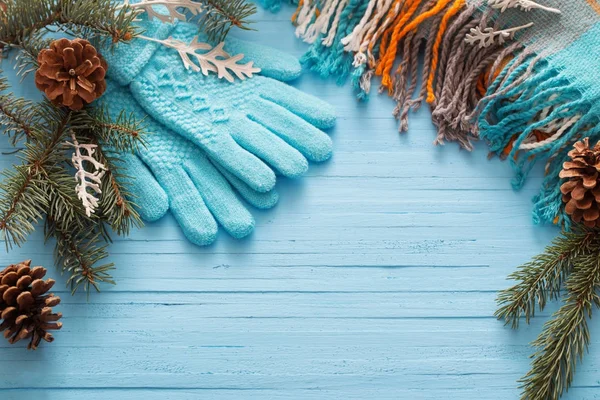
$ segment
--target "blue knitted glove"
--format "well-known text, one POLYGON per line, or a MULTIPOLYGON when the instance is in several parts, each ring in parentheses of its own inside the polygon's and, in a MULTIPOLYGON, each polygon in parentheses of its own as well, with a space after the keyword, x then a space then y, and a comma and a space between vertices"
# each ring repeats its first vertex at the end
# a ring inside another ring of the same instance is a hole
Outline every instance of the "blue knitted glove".
POLYGON ((132 177, 129 186, 143 219, 151 221, 161 218, 169 207, 188 239, 199 246, 212 243, 217 236, 217 220, 228 233, 237 238, 246 237, 254 228, 254 219, 233 192, 232 187, 249 203, 259 208, 269 208, 275 205, 278 197, 276 192, 257 193, 226 171, 219 171, 219 167, 213 164, 198 147, 168 130, 149 117, 131 96, 129 89, 110 83, 104 98, 110 114, 117 115, 123 110, 133 113, 136 119, 145 121, 145 125, 149 133, 146 137, 146 145, 136 154, 119 154, 125 174, 132 177))
MULTIPOLYGON (((212 74, 208 76, 186 70, 176 50, 154 43, 139 39, 128 45, 120 45, 114 53, 105 53, 110 67, 107 73, 123 85, 130 84, 130 90, 140 105, 152 116, 168 128, 202 148, 210 158, 258 192, 268 192, 275 186, 275 175, 268 164, 284 176, 297 177, 308 169, 308 161, 323 161, 331 157, 331 139, 320 130, 333 126, 335 119, 334 109, 325 102, 301 92, 279 81, 296 78, 302 72, 298 60, 288 55, 260 46, 229 38, 224 49, 231 54, 242 54, 262 69, 262 76, 231 83, 212 74)), ((184 23, 170 25, 145 22, 144 27, 147 36, 164 39, 171 34, 174 39, 189 43, 197 33, 197 26, 184 23)))

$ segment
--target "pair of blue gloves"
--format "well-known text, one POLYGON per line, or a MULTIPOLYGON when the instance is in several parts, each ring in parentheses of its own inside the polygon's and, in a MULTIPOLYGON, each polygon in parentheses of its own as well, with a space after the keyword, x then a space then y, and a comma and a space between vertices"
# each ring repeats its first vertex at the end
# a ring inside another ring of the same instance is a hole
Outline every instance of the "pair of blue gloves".
MULTIPOLYGON (((144 119, 148 134, 145 138, 146 144, 135 154, 119 154, 125 174, 131 177, 130 188, 143 220, 154 221, 160 218, 170 209, 188 239, 197 245, 207 245, 215 240, 219 224, 233 237, 240 238, 252 233, 255 221, 241 199, 255 207, 263 209, 273 207, 279 198, 275 189, 276 173, 289 177, 298 177, 308 169, 308 161, 321 162, 331 157, 332 144, 328 135, 320 130, 334 126, 335 116, 333 108, 326 103, 282 83, 297 78, 302 71, 297 58, 254 44, 228 38, 224 50, 233 55, 242 54, 262 70, 261 75, 231 83, 212 74, 205 76, 200 73, 186 70, 176 50, 151 41, 135 39, 130 43, 121 43, 115 49, 103 52, 108 64, 108 89, 104 99, 112 116, 117 116, 123 110, 133 113, 138 120, 144 119)), ((144 35, 161 40, 170 37, 189 44, 198 32, 197 26, 185 23, 165 24, 155 21, 144 21, 144 35)))

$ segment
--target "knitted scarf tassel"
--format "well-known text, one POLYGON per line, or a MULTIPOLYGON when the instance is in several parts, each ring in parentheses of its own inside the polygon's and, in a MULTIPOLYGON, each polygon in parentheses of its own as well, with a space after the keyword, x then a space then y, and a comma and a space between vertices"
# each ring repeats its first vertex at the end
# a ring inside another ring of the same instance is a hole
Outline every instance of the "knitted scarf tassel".
POLYGON ((473 141, 481 138, 488 142, 491 152, 509 161, 517 172, 512 185, 519 189, 537 159, 547 159, 546 175, 541 192, 535 199, 534 217, 536 221, 568 224, 561 201, 559 170, 574 142, 586 135, 600 140, 600 98, 583 97, 580 89, 559 71, 549 66, 547 60, 531 51, 519 39, 519 31, 530 26, 510 27, 503 23, 498 10, 481 2, 462 0, 299 0, 297 10, 292 19, 296 26, 296 35, 312 45, 302 60, 303 64, 323 77, 335 76, 340 84, 350 78, 359 98, 368 99, 374 76, 381 76, 380 92, 387 92, 396 104, 393 114, 399 121, 399 132, 408 131, 408 112, 418 109, 425 100, 432 108, 432 119, 439 131, 434 143, 456 142, 463 148, 471 150, 473 141))
POLYGON ((434 122, 440 131, 435 143, 455 141, 467 149, 472 149, 471 140, 477 137, 477 130, 467 119, 487 90, 487 80, 493 65, 495 71, 504 65, 500 61, 517 50, 517 44, 508 48, 499 44, 479 49, 465 42, 465 36, 474 28, 487 29, 490 18, 489 13, 482 15, 476 7, 468 5, 462 0, 299 0, 297 10, 292 19, 297 26, 296 35, 312 45, 302 60, 303 64, 323 77, 335 76, 341 85, 350 76, 360 99, 367 99, 371 89, 371 81, 375 75, 382 77, 380 91, 387 91, 396 103, 394 115, 399 121, 399 131, 407 131, 409 111, 418 109, 424 100, 430 104, 434 112, 434 122), (424 49, 424 64, 420 71, 419 55, 424 49))

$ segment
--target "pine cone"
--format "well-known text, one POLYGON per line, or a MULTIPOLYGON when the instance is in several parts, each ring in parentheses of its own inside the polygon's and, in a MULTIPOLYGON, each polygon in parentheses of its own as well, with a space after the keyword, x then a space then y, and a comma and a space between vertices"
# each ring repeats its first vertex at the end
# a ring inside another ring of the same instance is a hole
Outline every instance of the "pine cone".
POLYGON ((600 227, 600 141, 592 148, 589 147, 589 138, 586 138, 579 142, 575 143, 574 148, 568 154, 571 159, 563 164, 563 170, 559 173, 560 178, 566 178, 569 180, 561 185, 560 190, 563 195, 562 200, 566 203, 565 210, 574 222, 581 222, 588 227, 600 227))
POLYGON ((43 49, 38 56, 39 67, 35 75, 35 82, 38 89, 44 92, 47 97, 55 104, 62 105, 74 110, 80 110, 84 105, 92 102, 101 96, 106 89, 105 75, 107 68, 107 63, 96 50, 87 40, 79 39, 70 40, 63 38, 51 43, 50 49, 43 49))
POLYGON ((51 294, 46 294, 55 283, 53 279, 42 280, 46 273, 46 269, 42 267, 31 268, 31 259, 16 265, 10 265, 0 273, 0 318, 2 322, 0 326, 0 332, 4 331, 4 337, 12 344, 24 339, 31 338, 27 349, 36 349, 43 338, 47 342, 53 342, 53 337, 47 330, 59 330, 63 324, 57 321, 62 317, 62 313, 52 313, 52 308, 60 303, 60 298, 51 294))

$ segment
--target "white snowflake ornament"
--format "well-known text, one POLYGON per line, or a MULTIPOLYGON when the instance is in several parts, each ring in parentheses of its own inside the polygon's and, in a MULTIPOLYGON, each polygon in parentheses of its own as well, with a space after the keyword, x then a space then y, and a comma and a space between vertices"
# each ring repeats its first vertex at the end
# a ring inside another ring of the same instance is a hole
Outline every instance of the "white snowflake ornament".
POLYGON ((555 8, 547 7, 530 0, 489 0, 488 3, 492 8, 501 10, 499 11, 504 13, 507 9, 514 8, 519 8, 525 11, 530 11, 533 9, 537 9, 552 13, 561 14, 560 10, 555 8))
POLYGON ((471 28, 470 33, 466 35, 465 40, 468 44, 474 45, 478 44, 479 48, 486 48, 495 44, 503 44, 509 39, 513 38, 516 32, 530 27, 535 24, 532 22, 525 25, 508 29, 495 31, 492 27, 483 28, 479 27, 471 28))
POLYGON ((100 162, 93 157, 98 146, 94 144, 80 144, 73 133, 72 138, 73 142, 66 142, 67 146, 74 147, 75 151, 72 156, 73 165, 76 169, 75 180, 79 182, 75 188, 78 197, 82 202, 88 217, 90 217, 98 206, 99 200, 96 196, 102 193, 100 186, 102 182, 102 178, 107 170, 105 165, 100 162), (84 163, 88 163, 92 164, 94 171, 90 172, 86 171, 84 163))

